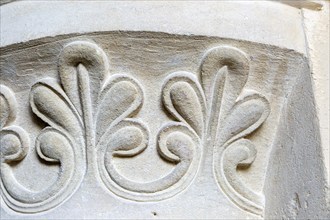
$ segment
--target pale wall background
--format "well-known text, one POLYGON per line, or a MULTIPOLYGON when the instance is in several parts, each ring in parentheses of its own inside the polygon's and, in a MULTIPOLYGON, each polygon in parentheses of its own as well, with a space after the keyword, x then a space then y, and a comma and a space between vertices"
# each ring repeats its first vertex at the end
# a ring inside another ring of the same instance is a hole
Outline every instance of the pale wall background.
POLYGON ((318 112, 321 135, 321 142, 323 147, 324 161, 327 173, 328 187, 330 183, 330 163, 329 156, 330 158, 329 143, 329 78, 330 72, 329 59, 330 61, 329 52, 330 48, 329 41, 330 38, 329 33, 329 1, 319 1, 323 8, 320 11, 316 10, 302 9, 303 21, 307 44, 307 54, 309 58, 312 71, 312 77, 314 81, 314 89, 316 101, 316 108, 318 112))

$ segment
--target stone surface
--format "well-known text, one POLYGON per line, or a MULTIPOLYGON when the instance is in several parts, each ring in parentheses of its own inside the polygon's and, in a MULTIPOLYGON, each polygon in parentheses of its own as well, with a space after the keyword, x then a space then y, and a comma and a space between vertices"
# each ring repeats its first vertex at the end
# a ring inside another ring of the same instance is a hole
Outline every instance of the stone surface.
POLYGON ((319 112, 311 71, 322 71, 311 66, 310 53, 306 44, 301 9, 273 2, 210 2, 203 4, 199 2, 169 2, 163 3, 143 2, 88 2, 81 4, 70 2, 14 2, 1 6, 1 97, 1 219, 76 219, 161 218, 202 219, 310 218, 319 219, 328 217, 326 169, 324 157, 324 129, 320 131, 319 112), (29 35, 21 27, 26 25, 30 28, 29 35), (286 26, 282 24, 286 18, 291 23, 286 26), (66 26, 62 24, 63 20, 73 22, 66 26), (229 12, 231 7, 238 10, 229 12), (34 10, 38 3, 38 13, 34 10))
POLYGON ((330 36, 329 29, 330 15, 329 8, 329 2, 322 2, 323 4, 322 10, 318 12, 309 10, 303 10, 304 23, 306 30, 306 36, 308 43, 308 52, 310 59, 310 63, 312 70, 313 87, 316 99, 316 108, 320 125, 321 141, 323 147, 324 163, 327 170, 328 182, 328 186, 330 186, 330 154, 329 131, 329 116, 330 112, 329 103, 329 96, 330 92, 329 87, 329 81, 330 69, 329 62, 330 58, 329 41, 330 36))
POLYGON ((245 40, 275 45, 306 53, 305 40, 301 23, 301 11, 286 5, 264 1, 239 1, 235 2, 221 1, 208 1, 201 3, 197 1, 182 2, 178 1, 105 1, 101 0, 91 1, 85 1, 79 4, 75 0, 61 1, 37 0, 39 1, 19 1, 1 6, 1 46, 28 41, 34 39, 60 35, 106 31, 148 31, 187 35, 203 35, 245 40))

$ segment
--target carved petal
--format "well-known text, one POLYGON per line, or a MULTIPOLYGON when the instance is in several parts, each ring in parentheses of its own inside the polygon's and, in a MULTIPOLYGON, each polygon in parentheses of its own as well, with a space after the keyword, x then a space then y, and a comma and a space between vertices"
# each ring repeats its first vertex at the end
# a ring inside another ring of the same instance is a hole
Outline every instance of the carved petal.
POLYGON ((71 163, 73 162, 72 157, 73 159, 73 153, 71 144, 68 140, 68 138, 63 135, 55 130, 51 128, 47 128, 43 130, 43 131, 38 137, 36 141, 36 146, 37 152, 40 157, 46 161, 53 162, 60 162, 64 160, 69 160, 63 158, 68 158, 72 160, 71 163))
POLYGON ((187 123, 191 125, 199 135, 201 135, 203 131, 203 118, 202 109, 200 103, 196 94, 193 89, 188 83, 184 82, 178 82, 173 84, 170 90, 170 95, 172 103, 177 112, 187 121, 187 123))
POLYGON ((194 145, 199 143, 198 139, 194 138, 194 134, 185 128, 183 124, 177 123, 179 124, 172 124, 168 127, 166 126, 160 131, 158 139, 158 151, 161 156, 168 161, 177 163, 179 162, 186 163, 190 163, 193 157, 194 152, 192 150, 194 145))
POLYGON ((3 85, 0 85, 0 129, 7 125, 11 122, 15 120, 17 112, 17 105, 15 97, 12 91, 7 87, 3 85))
POLYGON ((70 133, 73 137, 81 137, 82 133, 82 124, 79 117, 77 112, 63 91, 54 80, 48 78, 33 85, 30 96, 30 102, 33 112, 44 121, 53 127, 62 131, 66 131, 70 133))
MULTIPOLYGON (((158 138, 158 150, 167 161, 171 156, 166 151, 170 152, 179 158, 174 169, 170 173, 163 177, 150 182, 136 182, 126 178, 119 173, 112 161, 113 156, 112 151, 113 147, 111 142, 112 138, 104 141, 108 141, 108 148, 104 148, 105 144, 101 144, 98 152, 99 164, 98 164, 102 179, 109 189, 115 192, 115 193, 134 200, 157 200, 166 198, 179 192, 184 188, 187 187, 196 174, 201 156, 201 148, 199 139, 193 130, 182 123, 169 123, 161 129, 158 138)), ((117 135, 116 131, 113 135, 117 135)), ((117 125, 120 126, 122 122, 117 125)))
POLYGON ((146 148, 148 144, 148 140, 149 132, 145 125, 141 122, 135 119, 124 119, 117 124, 106 131, 98 143, 97 148, 100 152, 102 149, 112 156, 116 156, 125 157, 134 156, 142 152, 146 148))
POLYGON ((209 109, 211 106, 211 100, 218 96, 218 97, 222 97, 221 114, 225 116, 232 107, 235 102, 235 100, 241 92, 247 80, 249 71, 249 62, 245 53, 242 51, 236 48, 228 46, 222 46, 213 48, 206 52, 200 67, 200 79, 207 101, 209 109), (224 85, 221 83, 217 83, 219 76, 224 74, 225 78, 221 77, 219 78, 226 81, 224 85), (227 67, 224 69, 222 68, 227 67))
POLYGON ((237 175, 237 168, 247 168, 252 164, 256 157, 257 152, 252 142, 246 139, 241 139, 227 146, 222 154, 221 158, 215 160, 215 166, 216 174, 218 182, 223 190, 232 201, 240 207, 248 211, 261 216, 263 212, 264 200, 262 195, 254 192, 246 186, 237 175))
POLYGON ((6 162, 8 163, 12 161, 18 161, 23 159, 26 155, 28 151, 29 145, 29 139, 27 133, 21 128, 17 126, 12 126, 4 128, 0 132, 0 136, 1 162, 6 162))
POLYGON ((268 116, 270 112, 270 108, 269 103, 265 97, 259 94, 254 91, 250 91, 246 90, 241 96, 236 103, 230 112, 225 120, 224 125, 220 127, 220 134, 218 138, 220 138, 220 144, 227 142, 231 142, 247 135, 254 131, 265 121, 268 116))
POLYGON ((116 124, 120 121, 129 116, 133 114, 141 107, 143 100, 143 94, 141 88, 135 80, 127 76, 123 75, 118 75, 111 78, 102 91, 100 98, 100 102, 97 115, 96 127, 97 133, 97 141, 106 131, 106 129, 110 129, 116 124))
POLYGON ((220 69, 215 77, 213 88, 212 98, 208 104, 208 123, 207 121, 208 129, 208 137, 212 143, 216 137, 216 133, 219 125, 220 117, 220 111, 222 106, 223 98, 223 93, 226 79, 228 74, 228 70, 226 66, 225 66, 220 69))
MULTIPOLYGON (((146 149, 148 142, 148 135, 146 129, 140 125, 136 124, 135 125, 133 122, 122 128, 121 128, 117 131, 110 136, 112 136, 109 142, 110 146, 108 148, 108 152, 110 148, 111 153, 112 151, 113 156, 128 157, 134 156, 140 153, 144 150, 146 149)), ((124 123, 126 122, 129 123, 129 120, 125 120, 124 123)))
POLYGON ((95 44, 90 42, 80 41, 76 41, 69 44, 64 47, 60 55, 59 62, 59 74, 64 90, 80 114, 82 115, 82 108, 81 99, 86 99, 87 97, 80 97, 84 95, 80 93, 83 88, 81 87, 90 87, 90 93, 88 98, 92 101, 92 106, 94 110, 96 105, 98 95, 103 81, 106 77, 109 72, 109 63, 106 55, 102 49, 95 44), (87 86, 83 84, 88 83, 90 84, 87 86), (84 70, 87 70, 82 72, 82 65, 84 70), (88 72, 87 76, 83 73, 88 72))
POLYGON ((163 88, 163 102, 167 110, 178 120, 182 122, 185 122, 191 126, 195 131, 199 137, 202 137, 204 130, 205 124, 205 103, 203 94, 201 88, 192 74, 184 72, 178 72, 170 75, 167 79, 163 88))
POLYGON ((29 190, 19 183, 15 177, 9 164, 3 163, 1 165, 1 188, 5 202, 12 208, 17 211, 29 213, 44 211, 58 205, 75 191, 82 179, 85 172, 85 163, 83 163, 84 155, 78 150, 76 145, 63 133, 48 127, 43 130, 36 140, 36 148, 39 155, 42 158, 48 161, 59 162, 61 167, 60 169, 59 176, 56 181, 50 187, 36 191, 29 190))

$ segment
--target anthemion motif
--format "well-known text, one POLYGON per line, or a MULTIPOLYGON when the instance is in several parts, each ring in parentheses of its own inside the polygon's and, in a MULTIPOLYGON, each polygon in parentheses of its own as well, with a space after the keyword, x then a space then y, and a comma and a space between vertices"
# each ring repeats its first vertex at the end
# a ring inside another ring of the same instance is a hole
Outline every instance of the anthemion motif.
POLYGON ((266 98, 256 91, 244 88, 249 75, 249 61, 245 53, 234 47, 224 46, 215 47, 205 53, 197 73, 180 71, 169 74, 164 80, 161 97, 164 108, 174 119, 165 123, 159 131, 157 137, 150 137, 148 125, 136 116, 144 103, 145 97, 143 86, 134 78, 128 74, 110 74, 108 58, 104 51, 94 43, 87 41, 76 41, 66 45, 58 57, 58 71, 60 82, 52 78, 45 78, 33 84, 30 94, 30 105, 34 114, 48 125, 36 138, 34 146, 39 157, 47 162, 60 164, 60 171, 56 182, 49 187, 40 191, 31 191, 18 182, 13 173, 11 167, 14 163, 20 163, 26 156, 31 145, 28 133, 18 126, 10 125, 15 121, 17 106, 14 93, 6 86, 1 85, 1 170, 1 196, 9 207, 18 212, 29 213, 41 212, 55 207, 70 197, 79 187, 87 172, 91 172, 101 179, 110 192, 127 199, 138 201, 159 201, 173 196, 188 187, 195 178, 203 158, 205 146, 212 146, 214 180, 229 199, 242 209, 258 215, 263 215, 264 198, 247 187, 236 174, 238 168, 245 168, 252 164, 257 153, 253 143, 245 137, 260 127, 270 114, 270 106, 266 98), (175 165, 174 169, 163 177, 146 183, 136 182, 126 178, 117 169, 113 162, 115 157, 125 157, 130 158, 140 154, 149 146, 152 138, 157 138, 157 152, 162 159, 175 165))

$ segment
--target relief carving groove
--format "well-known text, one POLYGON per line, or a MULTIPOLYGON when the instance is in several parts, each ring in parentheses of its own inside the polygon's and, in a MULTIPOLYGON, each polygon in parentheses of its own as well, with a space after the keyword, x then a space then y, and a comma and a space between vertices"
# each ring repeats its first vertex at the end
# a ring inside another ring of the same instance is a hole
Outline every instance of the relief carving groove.
POLYGON ((101 178, 106 187, 116 194, 125 198, 140 201, 148 201, 166 199, 185 189, 195 179, 205 147, 213 148, 213 168, 216 181, 228 198, 242 209, 262 216, 264 200, 263 196, 249 189, 238 177, 236 169, 245 168, 252 164, 257 154, 254 144, 245 137, 258 129, 267 118, 270 112, 270 105, 264 96, 255 91, 244 88, 249 74, 249 62, 245 53, 235 48, 226 46, 211 48, 203 57, 198 74, 181 71, 172 73, 164 79, 161 97, 165 110, 176 119, 166 123, 158 130, 157 143, 157 152, 166 161, 175 165, 174 169, 162 178, 146 183, 135 182, 122 176, 113 163, 114 157, 134 157, 143 152, 149 145, 149 129, 139 118, 134 118, 142 107, 144 100, 143 87, 131 76, 124 74, 117 74, 110 76, 108 58, 104 51, 92 42, 76 41, 65 46, 59 57, 58 68, 60 83, 51 78, 42 79, 32 86, 30 96, 30 103, 33 113, 49 125, 40 132, 34 144, 40 159, 60 165, 60 171, 56 182, 48 188, 38 192, 27 189, 16 180, 10 165, 14 161, 20 162, 25 158, 30 144, 28 135, 21 127, 10 125, 15 120, 17 106, 14 95, 8 87, 1 85, 1 128, 1 195, 9 207, 20 212, 33 213, 47 210, 56 206, 71 196, 79 187, 88 169, 93 169, 101 178))

